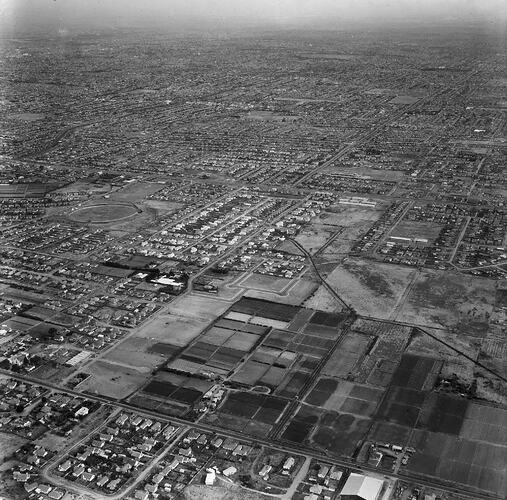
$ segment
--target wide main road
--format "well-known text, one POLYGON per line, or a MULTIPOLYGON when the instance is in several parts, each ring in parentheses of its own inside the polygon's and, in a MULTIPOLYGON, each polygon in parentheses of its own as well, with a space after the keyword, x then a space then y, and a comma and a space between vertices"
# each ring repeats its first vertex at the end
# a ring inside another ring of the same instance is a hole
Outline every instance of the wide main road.
MULTIPOLYGON (((69 388, 65 388, 24 375, 13 373, 0 367, 0 373, 20 382, 29 383, 52 391, 56 391, 70 396, 92 401, 136 413, 143 416, 182 426, 191 427, 203 432, 214 433, 240 440, 250 442, 290 453, 304 455, 325 462, 347 468, 355 472, 370 472, 378 475, 381 471, 366 464, 359 466, 352 460, 338 458, 311 448, 273 440, 272 438, 257 438, 253 439, 238 432, 199 422, 191 422, 175 417, 169 417, 150 410, 143 409, 126 402, 119 401, 95 394, 83 394, 69 388)), ((418 484, 456 494, 456 493, 471 496, 475 499, 488 500, 502 500, 499 496, 484 492, 480 492, 440 481, 436 479, 413 477, 409 474, 387 473, 386 477, 407 481, 411 479, 418 484)))

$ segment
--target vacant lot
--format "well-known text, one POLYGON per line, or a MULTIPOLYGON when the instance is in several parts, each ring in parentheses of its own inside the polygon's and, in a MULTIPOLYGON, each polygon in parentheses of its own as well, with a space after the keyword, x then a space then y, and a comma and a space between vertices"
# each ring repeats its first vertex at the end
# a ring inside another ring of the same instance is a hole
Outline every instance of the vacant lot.
POLYGON ((318 221, 321 224, 329 230, 334 226, 350 228, 361 224, 375 222, 382 214, 382 210, 378 208, 338 204, 331 207, 320 215, 318 221))
POLYGON ((27 440, 12 434, 0 432, 0 463, 2 462, 14 452, 27 442, 27 440))
POLYGON ((318 288, 318 284, 314 281, 303 278, 304 279, 295 280, 290 288, 282 294, 266 291, 251 289, 246 292, 245 296, 270 301, 276 301, 287 304, 294 305, 300 305, 318 288))
MULTIPOLYGON (((320 224, 313 224, 311 227, 307 228, 299 234, 295 239, 312 255, 320 249, 334 234, 340 228, 335 228, 320 224)), ((292 248, 287 248, 288 251, 298 251, 292 245, 292 248)))
POLYGON ((214 319, 224 312, 230 306, 229 302, 215 298, 198 295, 186 295, 178 298, 172 302, 168 309, 168 311, 175 315, 186 317, 208 319, 214 319))
POLYGON ((191 317, 168 314, 162 314, 151 320, 142 327, 140 331, 136 333, 136 338, 143 338, 161 342, 181 347, 186 345, 204 330, 210 322, 208 319, 200 319, 195 317, 191 317))
POLYGON ((249 275, 239 283, 239 286, 246 288, 278 293, 282 292, 291 282, 291 280, 286 278, 281 278, 272 276, 253 273, 249 275))
POLYGON ((8 119, 30 122, 41 120, 43 120, 45 116, 44 114, 25 112, 27 113, 9 113, 7 116, 8 119))
POLYGON ((257 492, 245 490, 235 483, 228 483, 219 477, 220 485, 212 486, 207 486, 194 484, 189 486, 183 491, 182 496, 183 500, 266 500, 273 497, 268 496, 257 492))
MULTIPOLYGON (((344 301, 356 309, 358 313, 384 319, 388 318, 392 311, 397 305, 409 283, 415 270, 408 268, 354 258, 349 258, 335 268, 326 278, 331 287, 342 297, 344 301)), ((323 291, 322 285, 317 293, 304 305, 318 309, 332 311, 337 309, 337 304, 329 301, 329 293, 323 291)))
POLYGON ((332 312, 340 312, 344 311, 344 307, 325 287, 321 286, 313 293, 313 295, 306 300, 303 305, 306 307, 316 309, 323 311, 332 312))
POLYGON ((183 206, 181 203, 177 203, 166 200, 144 200, 143 205, 154 210, 158 213, 165 215, 176 211, 183 206))
POLYGON ((153 353, 152 347, 154 343, 150 340, 143 338, 139 338, 131 337, 121 342, 109 352, 103 359, 113 364, 134 368, 142 373, 149 373, 155 368, 159 366, 165 362, 167 358, 161 354, 153 353))
POLYGON ((134 392, 146 382, 150 375, 128 367, 102 361, 96 361, 87 367, 85 372, 92 375, 79 386, 80 391, 85 391, 94 394, 99 394, 117 399, 121 399, 125 398, 134 392))
POLYGON ((148 196, 158 191, 163 188, 163 185, 156 183, 133 182, 127 184, 119 190, 111 194, 110 197, 113 200, 118 200, 134 202, 142 200, 148 196))
POLYGON ((459 334, 482 338, 486 335, 489 323, 489 318, 495 303, 495 281, 446 271, 434 271, 426 270, 419 275, 407 298, 400 309, 397 319, 422 325, 438 327, 446 327, 459 334))
POLYGON ((92 193, 106 193, 110 191, 110 185, 98 184, 84 180, 78 180, 70 184, 62 187, 55 191, 55 193, 73 193, 83 191, 89 191, 92 193))
POLYGON ((401 95, 394 98, 390 101, 388 101, 392 104, 399 104, 404 105, 413 104, 420 100, 420 98, 406 95, 401 95))
POLYGON ((443 226, 434 223, 413 221, 405 220, 407 221, 401 221, 389 234, 393 237, 398 237, 413 238, 426 239, 430 243, 434 241, 438 236, 443 226))
POLYGON ((399 170, 376 169, 368 166, 345 167, 341 165, 338 172, 335 165, 331 165, 323 170, 323 172, 338 173, 341 175, 366 177, 379 180, 392 181, 402 180, 404 176, 404 172, 399 170))
MULTIPOLYGON (((436 357, 444 361, 441 369, 441 376, 447 377, 456 374, 463 381, 467 381, 471 383, 477 368, 472 362, 436 340, 418 330, 413 336, 407 349, 407 353, 419 354, 425 356, 436 357)), ((441 340, 444 341, 473 359, 477 359, 480 345, 476 339, 464 336, 458 333, 454 334, 441 329, 424 328, 424 330, 441 340)), ((430 376, 428 381, 433 380, 430 376)))

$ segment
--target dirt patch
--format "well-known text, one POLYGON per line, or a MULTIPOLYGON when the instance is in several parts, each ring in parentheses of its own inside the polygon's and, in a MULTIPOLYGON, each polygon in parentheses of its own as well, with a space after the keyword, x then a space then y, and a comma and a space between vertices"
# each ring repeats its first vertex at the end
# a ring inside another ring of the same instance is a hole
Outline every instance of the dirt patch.
POLYGON ((172 314, 194 318, 213 319, 217 317, 225 311, 231 305, 227 302, 216 298, 197 295, 187 295, 179 298, 172 302, 168 309, 172 314))
POLYGON ((188 486, 182 493, 182 498, 186 500, 266 500, 272 497, 259 493, 246 490, 235 484, 228 483, 223 478, 218 478, 217 486, 193 485, 188 486))

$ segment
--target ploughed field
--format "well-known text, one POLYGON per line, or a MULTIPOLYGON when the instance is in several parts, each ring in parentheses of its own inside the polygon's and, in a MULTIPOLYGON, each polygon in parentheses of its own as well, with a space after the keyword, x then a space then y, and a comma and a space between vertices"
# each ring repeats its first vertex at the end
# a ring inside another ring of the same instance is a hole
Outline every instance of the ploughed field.
MULTIPOLYGON (((320 450, 334 456, 355 460, 365 443, 374 442, 415 448, 415 452, 399 472, 435 478, 502 495, 507 493, 505 464, 507 464, 506 411, 463 397, 456 391, 445 391, 437 384, 443 375, 450 372, 456 361, 469 362, 455 353, 450 353, 437 343, 430 349, 422 349, 421 338, 424 333, 409 326, 349 316, 344 313, 326 312, 254 298, 242 298, 225 309, 218 303, 216 314, 205 319, 201 316, 201 332, 189 334, 190 341, 185 345, 172 340, 172 326, 184 327, 181 317, 175 322, 169 318, 164 324, 170 329, 166 338, 160 333, 150 342, 148 352, 165 359, 152 376, 144 379, 128 400, 142 407, 194 420, 207 400, 205 395, 219 388, 222 392, 220 399, 202 413, 201 421, 226 429, 233 429, 251 437, 263 437, 320 450)), ((187 314, 183 302, 174 306, 172 314, 187 314)))

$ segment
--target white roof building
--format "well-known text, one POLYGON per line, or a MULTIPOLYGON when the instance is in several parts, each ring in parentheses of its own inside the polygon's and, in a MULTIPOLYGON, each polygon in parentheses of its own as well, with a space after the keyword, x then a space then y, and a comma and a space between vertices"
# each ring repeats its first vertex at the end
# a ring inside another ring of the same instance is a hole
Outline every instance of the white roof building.
POLYGON ((349 497, 362 499, 363 500, 377 500, 382 489, 383 485, 383 481, 379 479, 355 473, 351 473, 344 486, 341 492, 341 498, 349 497))
POLYGON ((228 477, 235 474, 237 471, 237 469, 235 467, 231 466, 222 471, 222 474, 227 477, 228 477))
POLYGON ((205 484, 209 486, 213 486, 215 482, 216 476, 215 470, 211 468, 209 469, 207 469, 207 473, 205 479, 205 484))

